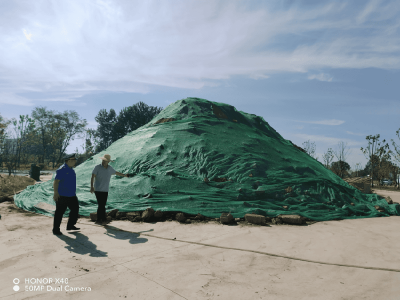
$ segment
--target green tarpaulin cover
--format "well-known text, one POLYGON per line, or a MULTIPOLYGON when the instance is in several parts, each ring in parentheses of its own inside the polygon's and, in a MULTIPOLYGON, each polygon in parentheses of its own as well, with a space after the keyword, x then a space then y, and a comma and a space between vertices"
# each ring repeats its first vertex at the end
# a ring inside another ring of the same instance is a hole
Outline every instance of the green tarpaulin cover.
MULTIPOLYGON (((207 217, 218 218, 223 213, 230 213, 236 218, 251 213, 272 217, 282 214, 296 214, 317 221, 337 219, 351 219, 400 215, 400 205, 387 203, 385 199, 375 194, 364 194, 350 185, 275 131, 262 117, 236 110, 234 106, 198 98, 186 98, 171 104, 147 124, 119 139, 106 149, 75 168, 77 187, 76 193, 80 206, 80 214, 86 216, 97 211, 97 201, 95 195, 90 193, 91 172, 96 165, 101 163, 100 157, 109 153, 114 161, 109 164, 118 172, 136 174, 131 178, 112 176, 106 210, 117 209, 121 211, 140 211, 150 207, 155 210, 168 211, 179 211, 195 215, 199 213, 207 217), (375 205, 385 208, 386 212, 378 212, 375 205)), ((53 211, 42 208, 47 204, 54 205, 53 195, 54 174, 52 180, 41 184, 28 186, 24 191, 15 196, 15 204, 23 209, 53 216, 53 211)), ((65 216, 70 212, 67 208, 65 216)))

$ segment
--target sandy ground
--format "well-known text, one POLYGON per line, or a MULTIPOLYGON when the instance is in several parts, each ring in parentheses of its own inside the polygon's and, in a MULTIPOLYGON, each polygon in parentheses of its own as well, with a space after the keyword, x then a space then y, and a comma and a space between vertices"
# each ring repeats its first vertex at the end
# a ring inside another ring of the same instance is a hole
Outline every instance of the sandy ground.
MULTIPOLYGON (((138 223, 115 221, 106 226, 99 226, 82 217, 77 225, 82 230, 68 233, 65 229, 67 219, 63 219, 61 230, 64 236, 56 236, 51 233, 53 218, 20 210, 11 202, 0 203, 0 254, 0 299, 84 299, 95 297, 101 299, 297 299, 400 299, 400 216, 379 218, 319 222, 308 226, 274 225, 270 226, 243 225, 229 226, 212 222, 207 224, 180 224, 176 222, 138 223), (52 283, 34 283, 35 279, 52 279, 52 283), (86 288, 86 291, 73 291, 78 288, 86 288)), ((374 191, 381 195, 390 195, 393 201, 400 202, 400 192, 374 191)), ((40 176, 43 183, 46 177, 40 176)))

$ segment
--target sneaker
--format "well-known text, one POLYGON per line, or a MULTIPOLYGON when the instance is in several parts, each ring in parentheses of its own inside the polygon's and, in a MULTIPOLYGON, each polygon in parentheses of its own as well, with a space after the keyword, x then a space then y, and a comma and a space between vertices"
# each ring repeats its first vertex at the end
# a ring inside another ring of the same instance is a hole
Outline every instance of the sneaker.
POLYGON ((56 230, 57 231, 53 230, 53 234, 56 235, 63 235, 61 231, 59 229, 58 231, 56 230))

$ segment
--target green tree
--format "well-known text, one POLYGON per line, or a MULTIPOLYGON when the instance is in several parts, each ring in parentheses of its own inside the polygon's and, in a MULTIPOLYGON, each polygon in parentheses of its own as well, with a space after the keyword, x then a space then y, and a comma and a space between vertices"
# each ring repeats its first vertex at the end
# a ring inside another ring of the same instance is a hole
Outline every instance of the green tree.
MULTIPOLYGON (((390 149, 387 153, 386 150, 390 147, 386 144, 381 146, 381 143, 378 142, 380 137, 379 133, 375 136, 370 135, 365 138, 369 141, 368 144, 368 148, 363 149, 361 146, 360 150, 365 154, 363 155, 368 154, 368 158, 371 163, 369 164, 370 168, 370 171, 371 185, 373 188, 373 178, 376 178, 375 177, 379 180, 377 172, 379 167, 380 162, 382 157, 387 157, 391 153, 390 149)), ((382 143, 385 143, 385 140, 383 140, 382 143)))
POLYGON ((14 131, 16 139, 16 147, 17 155, 16 160, 17 166, 19 169, 21 161, 21 160, 24 161, 24 157, 25 153, 24 152, 25 148, 29 142, 28 139, 28 132, 35 129, 34 119, 30 119, 28 115, 20 115, 19 117, 19 121, 18 121, 14 118, 12 119, 12 123, 14 126, 14 131))
POLYGON ((92 155, 100 151, 96 151, 97 148, 100 143, 100 139, 96 130, 92 129, 88 129, 86 132, 86 139, 85 137, 86 145, 86 152, 87 152, 92 155))
POLYGON ((102 151, 110 146, 116 137, 113 137, 114 133, 112 128, 115 123, 116 125, 117 119, 116 114, 114 109, 110 109, 110 110, 109 114, 106 109, 101 109, 95 119, 99 124, 97 128, 97 135, 99 139, 99 144, 98 144, 96 149, 95 149, 97 153, 102 151))
POLYGON ((43 153, 42 156, 42 163, 44 163, 44 159, 48 151, 46 145, 51 145, 50 149, 53 151, 52 157, 53 165, 60 163, 67 147, 69 146, 71 139, 74 140, 75 135, 84 132, 84 128, 88 125, 86 119, 80 120, 76 111, 66 111, 62 113, 54 113, 54 111, 47 111, 45 107, 37 108, 32 112, 32 116, 38 123, 38 127, 41 137, 43 153))
POLYGON ((116 124, 114 127, 114 133, 116 140, 137 129, 151 121, 155 117, 164 109, 162 108, 150 106, 142 102, 140 102, 132 106, 124 108, 119 113, 116 124))
POLYGON ((5 138, 2 145, 2 161, 8 171, 9 175, 10 177, 12 172, 16 169, 17 161, 17 142, 13 135, 12 136, 12 131, 8 128, 6 129, 8 129, 4 134, 5 138))
POLYGON ((45 107, 36 107, 31 114, 32 118, 34 119, 37 124, 37 128, 40 135, 41 144, 42 148, 42 153, 39 159, 39 162, 44 164, 46 155, 48 150, 47 146, 51 141, 51 134, 48 133, 53 128, 52 124, 54 123, 54 115, 55 115, 54 111, 47 111, 45 107))
POLYGON ((333 172, 337 175, 343 179, 349 175, 348 171, 350 170, 350 166, 347 162, 343 161, 336 161, 332 163, 331 168, 332 172, 333 172))
POLYGON ((380 183, 382 179, 389 179, 393 181, 397 180, 397 175, 399 172, 399 167, 394 164, 389 158, 385 157, 383 157, 380 162, 378 170, 378 176, 379 183, 380 183))
POLYGON ((12 122, 10 121, 5 121, 3 117, 0 114, 0 167, 2 170, 3 166, 3 161, 5 157, 3 156, 3 152, 5 147, 4 143, 7 137, 7 135, 6 130, 9 125, 12 122))
MULTIPOLYGON (((338 160, 339 162, 343 162, 335 166, 338 167, 345 167, 347 168, 348 164, 349 163, 344 164, 346 161, 346 155, 345 151, 346 147, 342 141, 338 143, 339 149, 336 153, 335 151, 334 154, 338 160)), ((342 180, 347 173, 347 170, 351 169, 349 165, 349 169, 344 169, 339 170, 340 178, 341 176, 342 180)))
POLYGON ((50 158, 52 163, 52 167, 54 170, 55 164, 59 163, 60 159, 62 155, 61 151, 63 144, 63 143, 66 139, 67 132, 66 131, 65 125, 63 124, 64 120, 63 116, 59 114, 55 114, 57 115, 54 115, 54 120, 51 124, 51 126, 49 132, 50 140, 49 144, 51 149, 51 155, 49 155, 50 158))
MULTIPOLYGON (((366 164, 364 170, 370 177, 371 175, 371 169, 376 170, 377 170, 379 165, 378 164, 378 159, 376 155, 374 154, 371 158, 366 164)), ((376 180, 377 178, 373 173, 373 180, 376 180)))
POLYGON ((125 136, 130 132, 136 130, 149 122, 161 112, 163 108, 149 106, 142 102, 140 102, 132 106, 123 108, 117 117, 115 110, 111 109, 109 113, 104 109, 99 112, 95 119, 99 124, 95 134, 93 136, 98 140, 94 149, 96 153, 104 150, 117 140, 125 136))

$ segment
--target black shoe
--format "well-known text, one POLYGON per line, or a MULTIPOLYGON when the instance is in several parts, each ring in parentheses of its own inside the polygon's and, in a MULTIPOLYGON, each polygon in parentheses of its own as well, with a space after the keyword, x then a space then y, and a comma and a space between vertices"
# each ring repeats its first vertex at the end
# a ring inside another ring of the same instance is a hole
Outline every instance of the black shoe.
POLYGON ((67 227, 67 230, 79 230, 81 229, 74 226, 70 226, 72 227, 67 227))
POLYGON ((56 230, 57 231, 53 230, 53 234, 56 235, 63 235, 61 231, 59 229, 58 231, 56 230))

